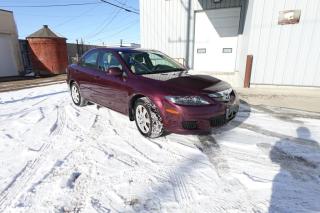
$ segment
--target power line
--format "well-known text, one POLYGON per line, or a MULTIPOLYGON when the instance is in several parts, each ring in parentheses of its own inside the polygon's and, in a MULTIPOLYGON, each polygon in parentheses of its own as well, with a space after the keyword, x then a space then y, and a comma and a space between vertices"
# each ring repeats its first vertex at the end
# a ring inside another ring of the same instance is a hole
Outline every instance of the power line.
MULTIPOLYGON (((55 18, 59 19, 60 18, 73 18, 78 17, 78 15, 76 16, 60 15, 53 15, 39 14, 41 15, 37 14, 25 13, 15 12, 15 15, 22 16, 38 17, 42 17, 55 18)), ((95 17, 100 15, 98 14, 86 14, 86 17, 90 16, 95 17)))
POLYGON ((118 0, 113 0, 115 1, 121 5, 122 6, 126 6, 126 7, 138 12, 139 12, 139 10, 129 5, 128 6, 126 2, 122 2, 118 0))
POLYGON ((134 11, 132 8, 132 10, 123 6, 118 5, 110 2, 106 0, 99 0, 102 2, 92 2, 78 3, 60 4, 39 5, 0 5, 0 7, 7 7, 24 8, 38 8, 55 7, 60 7, 75 6, 79 6, 88 5, 105 3, 123 10, 127 12, 138 14, 139 14, 138 10, 134 9, 134 11))
POLYGON ((0 7, 14 7, 19 8, 17 7, 22 8, 35 8, 52 7, 59 7, 76 6, 90 5, 95 4, 100 4, 103 2, 86 2, 84 3, 77 3, 61 4, 57 4, 41 5, 0 5, 0 7))
POLYGON ((90 8, 89 9, 84 11, 77 16, 73 17, 72 17, 69 19, 65 20, 65 21, 54 26, 54 28, 62 26, 74 20, 75 19, 76 19, 82 16, 96 8, 98 6, 94 6, 90 8))
MULTIPOLYGON (((118 15, 120 13, 121 9, 120 7, 117 12, 113 15, 109 21, 110 22, 106 22, 102 28, 96 32, 90 35, 85 36, 85 38, 90 39, 91 39, 104 32, 107 27, 111 24, 118 15)), ((124 2, 117 1, 118 3, 122 5, 126 5, 127 6, 126 4, 127 0, 124 2)), ((103 21, 104 23, 108 18, 103 21)))
POLYGON ((92 35, 88 37, 87 38, 87 39, 91 39, 104 32, 104 31, 107 27, 110 23, 111 24, 115 17, 115 16, 107 23, 109 24, 107 24, 100 30, 92 35))
POLYGON ((107 26, 111 24, 116 17, 117 17, 121 10, 122 9, 116 8, 109 14, 111 14, 111 18, 108 22, 109 17, 110 18, 109 16, 102 21, 102 24, 98 25, 100 26, 98 27, 92 32, 84 36, 86 38, 92 38, 99 34, 106 29, 107 26))
POLYGON ((101 41, 105 39, 106 38, 112 38, 120 33, 130 29, 132 27, 136 25, 139 20, 132 20, 134 21, 130 22, 122 28, 121 28, 117 31, 114 33, 110 35, 110 34, 98 39, 93 40, 95 41, 101 41))
POLYGON ((131 22, 123 28, 120 30, 106 37, 111 38, 112 38, 120 33, 125 31, 136 25, 138 22, 138 20, 134 20, 136 21, 131 22))
POLYGON ((113 6, 121 9, 126 11, 127 12, 136 13, 134 14, 139 14, 139 12, 134 11, 124 7, 110 2, 106 0, 99 0, 102 2, 113 6))

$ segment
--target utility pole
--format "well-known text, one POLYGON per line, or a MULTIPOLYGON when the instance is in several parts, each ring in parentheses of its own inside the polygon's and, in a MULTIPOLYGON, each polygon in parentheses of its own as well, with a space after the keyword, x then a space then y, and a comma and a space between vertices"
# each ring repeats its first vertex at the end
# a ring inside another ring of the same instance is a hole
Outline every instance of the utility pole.
POLYGON ((79 60, 79 46, 78 39, 76 39, 76 51, 77 49, 76 58, 78 62, 79 60))
POLYGON ((120 39, 120 47, 122 47, 123 41, 124 40, 120 39))
POLYGON ((191 30, 190 32, 191 28, 191 0, 188 0, 187 15, 187 27, 186 44, 186 51, 185 49, 186 53, 185 58, 186 62, 185 66, 189 68, 190 66, 189 62, 190 60, 190 53, 189 55, 190 47, 190 38, 191 30))
POLYGON ((81 39, 81 56, 84 52, 84 42, 82 38, 81 39))

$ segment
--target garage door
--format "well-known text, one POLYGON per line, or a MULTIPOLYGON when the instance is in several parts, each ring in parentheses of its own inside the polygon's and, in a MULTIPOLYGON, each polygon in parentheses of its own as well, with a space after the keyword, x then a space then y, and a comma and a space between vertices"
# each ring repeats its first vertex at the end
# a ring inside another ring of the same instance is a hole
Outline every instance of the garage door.
POLYGON ((196 12, 195 17, 195 33, 194 56, 194 69, 201 71, 226 72, 232 72, 235 70, 236 54, 237 45, 240 14, 240 8, 228 8, 226 9, 219 9, 196 12))
POLYGON ((15 60, 11 39, 9 35, 0 34, 0 77, 11 76, 13 76, 18 75, 17 66, 15 60))

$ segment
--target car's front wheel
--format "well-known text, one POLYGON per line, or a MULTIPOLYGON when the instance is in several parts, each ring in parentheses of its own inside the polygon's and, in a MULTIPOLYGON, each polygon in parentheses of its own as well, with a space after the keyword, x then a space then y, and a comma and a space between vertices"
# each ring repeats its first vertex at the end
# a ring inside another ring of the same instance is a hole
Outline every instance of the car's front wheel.
POLYGON ((137 127, 141 134, 145 136, 146 137, 155 138, 161 136, 163 133, 163 127, 162 120, 157 108, 156 107, 148 98, 144 97, 139 99, 135 102, 134 112, 135 116, 135 120, 137 127))
POLYGON ((88 103, 87 102, 81 95, 79 87, 76 83, 72 83, 70 88, 71 92, 71 96, 74 104, 78 106, 84 106, 88 103))

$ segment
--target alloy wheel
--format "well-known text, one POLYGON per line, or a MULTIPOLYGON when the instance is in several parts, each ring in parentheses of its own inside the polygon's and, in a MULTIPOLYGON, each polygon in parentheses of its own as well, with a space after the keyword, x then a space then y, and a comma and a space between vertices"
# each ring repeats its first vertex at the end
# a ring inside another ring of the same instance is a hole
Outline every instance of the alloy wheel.
POLYGON ((80 96, 79 91, 76 85, 74 84, 72 85, 71 94, 72 98, 75 103, 79 103, 80 99, 80 96))
POLYGON ((146 108, 142 105, 138 105, 136 108, 136 110, 135 115, 138 126, 141 131, 146 134, 147 133, 150 131, 151 125, 151 120, 148 112, 146 108))

